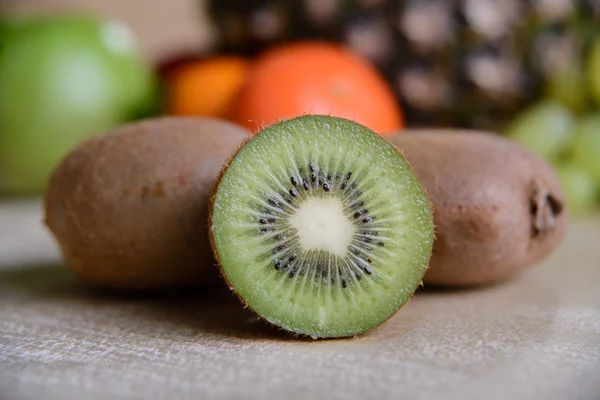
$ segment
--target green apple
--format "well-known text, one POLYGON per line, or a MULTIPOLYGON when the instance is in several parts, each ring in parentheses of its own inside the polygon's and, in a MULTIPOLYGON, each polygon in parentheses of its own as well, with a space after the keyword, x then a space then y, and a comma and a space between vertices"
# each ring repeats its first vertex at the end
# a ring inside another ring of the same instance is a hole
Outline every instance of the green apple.
POLYGON ((131 119, 153 104, 156 88, 156 79, 151 68, 141 57, 133 34, 124 23, 79 15, 64 15, 9 22, 4 25, 0 42, 0 191, 11 194, 36 194, 43 191, 49 174, 65 154, 77 144, 93 135, 103 132, 131 119))

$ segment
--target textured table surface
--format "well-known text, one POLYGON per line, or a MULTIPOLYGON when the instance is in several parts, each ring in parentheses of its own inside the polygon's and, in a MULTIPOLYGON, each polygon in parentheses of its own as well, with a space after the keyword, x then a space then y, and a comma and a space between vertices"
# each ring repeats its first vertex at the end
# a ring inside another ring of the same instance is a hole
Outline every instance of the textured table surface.
POLYGON ((270 398, 392 399, 600 399, 600 218, 575 223, 561 247, 550 258, 512 282, 484 289, 456 291, 422 291, 385 325, 359 338, 323 341, 298 340, 263 325, 237 303, 226 290, 189 291, 143 298, 125 298, 93 291, 78 282, 60 263, 55 246, 41 225, 38 203, 0 205, 0 400, 27 399, 223 399, 270 398))

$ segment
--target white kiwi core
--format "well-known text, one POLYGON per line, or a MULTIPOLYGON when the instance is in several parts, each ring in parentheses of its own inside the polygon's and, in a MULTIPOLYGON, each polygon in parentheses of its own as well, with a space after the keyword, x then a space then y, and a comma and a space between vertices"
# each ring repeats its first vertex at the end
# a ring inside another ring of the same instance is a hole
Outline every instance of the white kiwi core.
POLYGON ((296 229, 301 245, 306 251, 315 250, 323 250, 342 257, 345 256, 348 248, 356 229, 354 225, 345 214, 342 202, 337 198, 330 197, 328 198, 310 198, 303 202, 295 213, 291 215, 289 221, 292 227, 296 229))

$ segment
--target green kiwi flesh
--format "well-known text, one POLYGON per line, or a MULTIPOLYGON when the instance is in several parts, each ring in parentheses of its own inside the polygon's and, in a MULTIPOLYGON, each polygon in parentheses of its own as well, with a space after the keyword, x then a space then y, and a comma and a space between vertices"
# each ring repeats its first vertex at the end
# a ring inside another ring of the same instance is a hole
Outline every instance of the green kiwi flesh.
POLYGON ((432 212, 427 195, 404 158, 390 143, 362 125, 336 117, 309 115, 282 122, 267 128, 246 143, 233 157, 223 171, 211 205, 211 242, 225 278, 241 300, 265 320, 283 329, 315 338, 352 336, 365 332, 381 324, 397 312, 411 297, 424 276, 432 250, 434 232, 432 212))

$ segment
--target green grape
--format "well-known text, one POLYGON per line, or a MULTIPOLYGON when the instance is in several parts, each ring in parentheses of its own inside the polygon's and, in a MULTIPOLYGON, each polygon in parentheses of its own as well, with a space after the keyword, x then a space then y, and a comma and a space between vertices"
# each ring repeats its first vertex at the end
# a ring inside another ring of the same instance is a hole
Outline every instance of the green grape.
POLYGON ((598 185, 600 185, 600 113, 587 117, 579 123, 576 131, 573 149, 573 155, 579 164, 586 168, 590 174, 594 177, 598 185))
POLYGON ((527 109, 515 118, 506 131, 506 135, 530 150, 549 161, 557 161, 570 145, 575 121, 568 109, 558 102, 550 100, 545 100, 534 105, 527 109))
POLYGON ((586 106, 586 99, 587 91, 585 77, 582 70, 574 65, 569 68, 549 78, 546 89, 546 95, 550 98, 559 101, 575 113, 579 113, 585 110, 586 106))
POLYGON ((594 179, 585 168, 573 162, 560 165, 556 168, 557 175, 565 193, 567 206, 571 214, 575 216, 579 216, 591 210, 595 205, 598 188, 594 179))
POLYGON ((598 105, 600 105, 600 36, 592 43, 589 53, 589 57, 587 61, 587 78, 589 85, 590 89, 590 93, 598 105))

